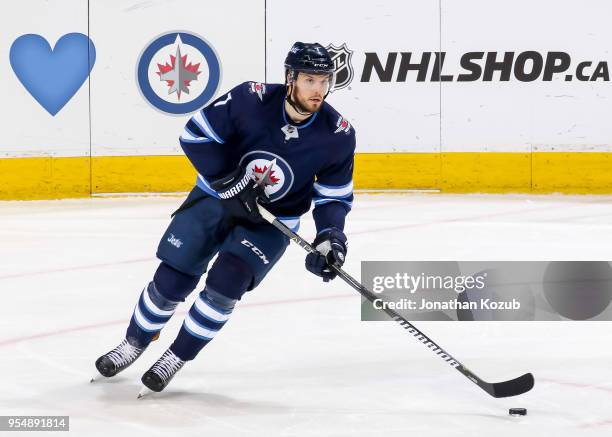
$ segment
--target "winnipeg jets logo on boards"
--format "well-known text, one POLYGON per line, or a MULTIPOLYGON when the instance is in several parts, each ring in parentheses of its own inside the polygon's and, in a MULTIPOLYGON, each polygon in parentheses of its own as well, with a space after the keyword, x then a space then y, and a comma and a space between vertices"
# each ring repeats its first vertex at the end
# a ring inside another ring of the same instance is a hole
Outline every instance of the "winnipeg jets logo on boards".
POLYGON ((333 61, 336 74, 336 80, 333 91, 345 88, 352 82, 354 75, 354 71, 351 60, 353 52, 349 50, 345 42, 341 46, 337 47, 332 44, 328 45, 326 48, 333 61))
POLYGON ((253 177, 257 182, 261 182, 265 187, 265 192, 271 202, 273 202, 280 199, 285 196, 292 186, 294 181, 294 175, 293 171, 287 162, 279 156, 270 152, 258 150, 249 152, 243 156, 240 162, 240 166, 244 165, 246 169, 253 177))
MULTIPOLYGON (((199 70, 200 62, 194 65, 190 61, 187 65, 187 55, 181 56, 180 44, 177 44, 175 56, 170 55, 170 65, 167 61, 164 65, 157 64, 159 71, 156 73, 160 76, 160 80, 166 82, 168 86, 168 94, 176 93, 179 101, 181 100, 181 92, 188 94, 191 81, 197 80, 198 75, 202 72, 199 70)), ((177 36, 177 40, 181 37, 177 36)))
POLYGON ((251 82, 250 85, 249 92, 252 93, 257 94, 257 95, 262 102, 263 99, 263 94, 265 94, 266 90, 265 84, 264 84, 257 82, 251 82))
POLYGON ((345 132, 347 135, 349 132, 351 127, 350 122, 341 116, 340 115, 336 123, 336 127, 337 127, 334 133, 345 132))
POLYGON ((145 47, 137 62, 137 84, 144 99, 152 106, 158 110, 171 115, 182 115, 196 111, 210 101, 217 91, 220 84, 221 67, 219 59, 212 46, 203 38, 191 32, 181 31, 174 31, 157 36, 145 47))

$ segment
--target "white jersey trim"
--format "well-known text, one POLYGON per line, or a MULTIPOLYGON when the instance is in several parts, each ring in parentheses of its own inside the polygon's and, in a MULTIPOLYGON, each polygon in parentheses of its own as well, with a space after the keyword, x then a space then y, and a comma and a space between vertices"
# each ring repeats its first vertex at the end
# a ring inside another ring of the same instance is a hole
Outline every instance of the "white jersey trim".
POLYGON ((180 139, 186 142, 199 143, 205 143, 213 141, 209 138, 205 137, 197 137, 192 134, 186 127, 180 137, 180 139))
POLYGON ((347 197, 351 195, 353 191, 353 181, 351 180, 348 184, 341 186, 329 186, 323 185, 317 182, 314 183, 313 186, 317 194, 321 196, 328 197, 347 197))
POLYGON ((198 111, 192 118, 192 119, 204 133, 210 137, 215 141, 221 144, 225 143, 214 131, 212 127, 206 118, 202 111, 198 111))

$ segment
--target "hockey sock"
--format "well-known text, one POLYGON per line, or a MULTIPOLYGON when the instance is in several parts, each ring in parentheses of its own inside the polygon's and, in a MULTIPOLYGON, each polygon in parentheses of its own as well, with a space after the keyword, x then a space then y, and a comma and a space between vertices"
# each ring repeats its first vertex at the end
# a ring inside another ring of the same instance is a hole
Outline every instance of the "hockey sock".
POLYGON ((126 333, 126 337, 130 343, 134 346, 142 348, 147 346, 159 333, 174 313, 176 307, 179 302, 169 300, 162 295, 157 289, 155 282, 151 281, 143 290, 136 305, 126 333))
POLYGON ((185 361, 194 359, 204 346, 209 343, 228 320, 237 300, 229 298, 214 291, 207 287, 198 296, 185 318, 184 322, 176 339, 170 348, 175 355, 185 361))

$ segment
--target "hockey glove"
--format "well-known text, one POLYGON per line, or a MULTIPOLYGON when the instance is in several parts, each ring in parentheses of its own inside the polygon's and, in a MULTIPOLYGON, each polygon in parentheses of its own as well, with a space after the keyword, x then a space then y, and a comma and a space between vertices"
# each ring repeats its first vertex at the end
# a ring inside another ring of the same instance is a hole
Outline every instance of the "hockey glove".
POLYGON ((337 274, 329 267, 332 265, 343 266, 347 250, 347 239, 344 233, 340 230, 336 228, 330 228, 320 232, 316 237, 312 245, 319 253, 310 253, 306 256, 305 265, 307 270, 322 278, 325 283, 335 278, 337 274))
POLYGON ((251 174, 246 173, 246 169, 238 168, 227 176, 213 182, 209 185, 221 196, 222 203, 229 215, 238 220, 245 220, 252 223, 261 224, 266 222, 259 213, 257 206, 258 201, 264 204, 267 199, 264 188, 256 183, 251 174))

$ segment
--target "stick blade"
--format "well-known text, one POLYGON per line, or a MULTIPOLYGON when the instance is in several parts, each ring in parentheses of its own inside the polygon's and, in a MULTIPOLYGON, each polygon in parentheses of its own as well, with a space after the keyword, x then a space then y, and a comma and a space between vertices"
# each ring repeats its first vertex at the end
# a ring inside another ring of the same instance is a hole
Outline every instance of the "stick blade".
POLYGON ((502 382, 490 384, 490 390, 487 390, 494 398, 500 398, 516 396, 530 391, 534 387, 535 381, 533 376, 530 372, 517 378, 502 382))

